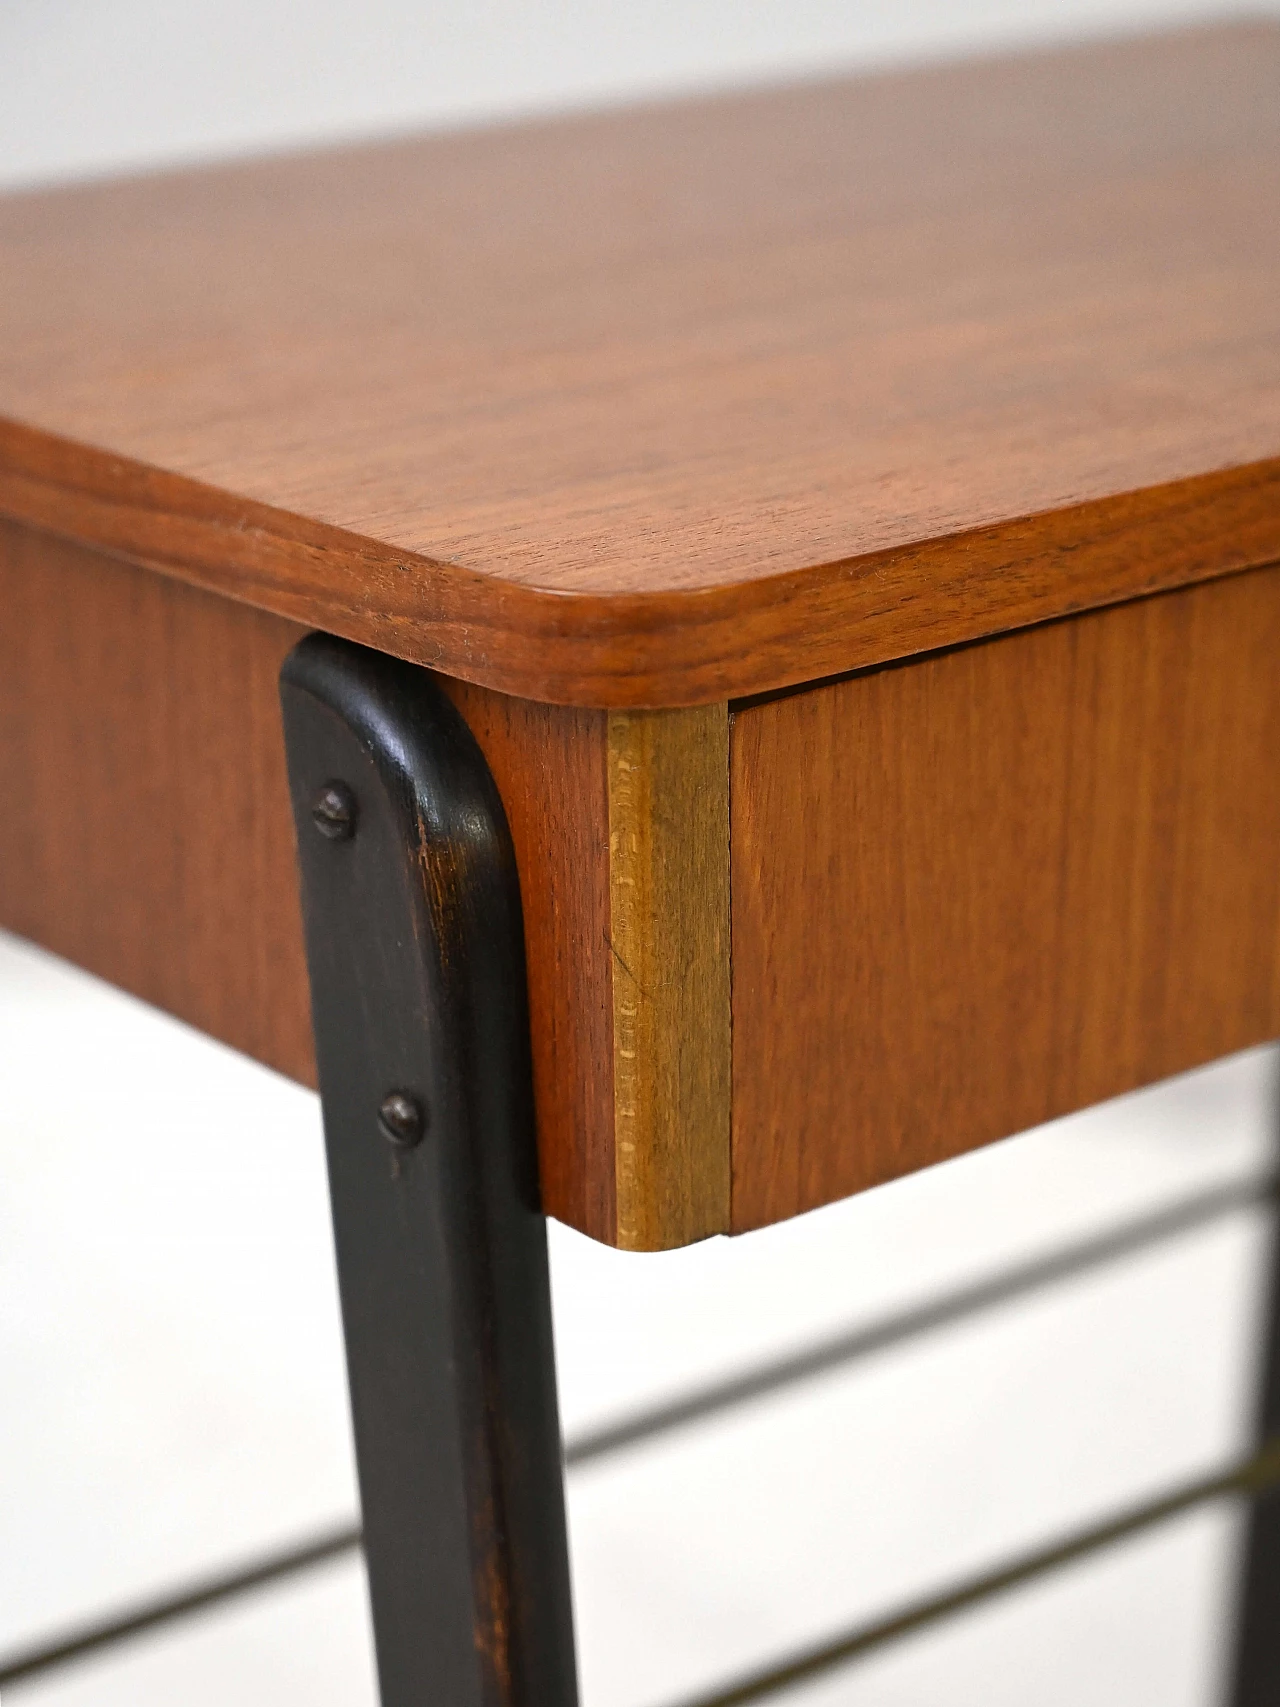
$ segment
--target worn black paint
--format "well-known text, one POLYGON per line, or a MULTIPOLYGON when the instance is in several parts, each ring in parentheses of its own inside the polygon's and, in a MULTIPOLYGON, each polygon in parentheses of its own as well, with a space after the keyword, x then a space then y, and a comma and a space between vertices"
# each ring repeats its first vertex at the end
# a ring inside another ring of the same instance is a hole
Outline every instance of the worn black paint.
POLYGON ((506 820, 491 777, 468 729, 424 671, 348 643, 313 635, 285 660, 280 686, 298 840, 317 1053, 383 1707, 573 1707, 576 1687, 544 1220, 538 1205, 520 897, 506 820), (387 1143, 378 1118, 389 1089, 408 1091, 429 1114, 420 1142, 408 1149, 387 1143), (318 836, 312 808, 337 778, 359 805, 356 834, 318 836))

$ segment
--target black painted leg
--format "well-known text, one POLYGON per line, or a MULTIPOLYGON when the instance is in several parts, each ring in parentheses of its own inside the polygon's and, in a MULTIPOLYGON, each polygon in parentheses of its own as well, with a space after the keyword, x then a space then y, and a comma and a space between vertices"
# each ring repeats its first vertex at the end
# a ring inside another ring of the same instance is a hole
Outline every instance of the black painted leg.
MULTIPOLYGON (((1280 1491, 1274 1488, 1253 1503, 1250 1511, 1240 1591, 1232 1688, 1228 1698, 1233 1707, 1280 1707, 1280 1491)), ((1261 1383, 1257 1418, 1258 1440, 1265 1441, 1280 1436, 1280 1226, 1273 1226, 1269 1289, 1263 1328, 1261 1383)))
POLYGON ((574 1707, 576 1686, 544 1219, 538 1209, 520 899, 505 817, 487 768, 467 728, 423 671, 346 643, 315 635, 294 650, 282 669, 281 694, 298 843, 317 1049, 382 1707, 574 1707))

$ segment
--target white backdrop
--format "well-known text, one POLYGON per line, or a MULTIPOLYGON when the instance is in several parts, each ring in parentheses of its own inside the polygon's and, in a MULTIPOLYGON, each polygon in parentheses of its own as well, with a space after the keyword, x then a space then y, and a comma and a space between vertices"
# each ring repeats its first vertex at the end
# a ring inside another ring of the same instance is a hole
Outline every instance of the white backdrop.
POLYGON ((820 70, 982 50, 997 45, 1131 29, 1163 21, 1238 13, 1242 7, 1219 0, 733 0, 474 0, 418 5, 407 0, 190 0, 5 0, 0 7, 0 183, 13 184, 422 125, 460 121, 820 70))

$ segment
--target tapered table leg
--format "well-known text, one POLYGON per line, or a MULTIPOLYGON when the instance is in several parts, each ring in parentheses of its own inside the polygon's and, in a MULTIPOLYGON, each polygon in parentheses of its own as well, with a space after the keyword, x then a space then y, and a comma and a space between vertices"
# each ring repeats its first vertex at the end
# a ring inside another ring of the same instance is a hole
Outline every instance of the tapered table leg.
POLYGON ((312 636, 291 653, 282 671, 281 694, 300 866, 317 1052, 382 1707, 574 1707, 576 1686, 544 1219, 538 1205, 519 888, 503 810, 481 754, 459 716, 422 670, 328 637, 312 636))

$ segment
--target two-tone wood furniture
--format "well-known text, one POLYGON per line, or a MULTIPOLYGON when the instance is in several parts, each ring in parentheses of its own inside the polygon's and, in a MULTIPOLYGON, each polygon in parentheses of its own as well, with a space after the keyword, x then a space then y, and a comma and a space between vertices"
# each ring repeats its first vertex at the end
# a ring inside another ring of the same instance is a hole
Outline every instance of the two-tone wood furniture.
MULTIPOLYGON (((389 1219, 433 1142, 432 1096, 390 1077, 370 1110, 352 1088, 406 1012, 429 1078, 482 1058, 520 1080, 524 1045, 466 1042, 491 997, 456 985, 458 949, 506 882, 506 820, 521 904, 541 1207, 603 1242, 646 1251, 760 1227, 1280 1033, 1280 27, 1256 24, 8 197, 0 214, 0 922, 307 1084, 320 1068, 328 1124, 376 1159, 362 1214, 389 1219), (310 630, 358 645, 310 641, 289 667, 297 852, 277 689, 281 666, 310 630), (342 1010, 316 1049, 295 859, 302 856, 316 1013, 342 1010)), ((563 1654, 534 1662, 519 1572, 493 1537, 478 1670, 448 1700, 568 1700, 563 1654)), ((417 1451, 377 1385, 426 1331, 410 1309, 356 1391, 366 1509, 388 1453, 417 1451)), ((397 1668, 416 1616, 371 1557, 387 1707, 419 1699, 397 1668)), ((478 1427, 494 1513, 524 1448, 478 1427)), ((377 1229, 342 1256, 348 1304, 382 1249, 377 1229)), ((529 1113, 477 1114, 462 1086, 458 1130, 528 1129, 529 1113)), ((504 1319, 481 1274, 459 1345, 504 1319)), ((498 1261, 503 1208, 473 1236, 498 1261)))

